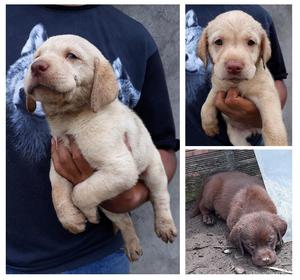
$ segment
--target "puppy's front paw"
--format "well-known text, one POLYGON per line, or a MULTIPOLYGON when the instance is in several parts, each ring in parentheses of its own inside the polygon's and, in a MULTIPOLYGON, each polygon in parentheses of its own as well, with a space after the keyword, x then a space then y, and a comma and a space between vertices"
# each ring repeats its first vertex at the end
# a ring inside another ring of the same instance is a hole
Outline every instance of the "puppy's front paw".
POLYGON ((78 234, 84 231, 85 231, 86 224, 86 220, 85 216, 79 211, 77 209, 75 213, 75 209, 72 214, 59 217, 59 219, 65 229, 69 231, 74 234, 78 234))
POLYGON ((213 215, 203 214, 202 219, 203 223, 205 223, 207 225, 213 225, 215 222, 215 216, 213 215))
POLYGON ((155 224, 155 229, 157 236, 163 240, 164 242, 168 243, 168 242, 172 243, 175 239, 177 235, 177 231, 174 223, 172 219, 157 218, 155 224))
POLYGON ((82 211, 87 219, 88 219, 89 222, 94 224, 98 224, 100 220, 100 218, 99 214, 98 209, 97 207, 92 207, 94 208, 88 208, 90 209, 84 208, 83 207, 82 211))
POLYGON ((135 239, 130 240, 130 242, 125 244, 125 251, 128 258, 131 262, 137 261, 142 254, 143 254, 142 249, 139 242, 138 238, 133 238, 135 239))
POLYGON ((207 106, 205 102, 201 110, 201 117, 202 127, 205 132, 208 136, 212 137, 218 134, 219 134, 219 129, 218 125, 217 112, 215 107, 207 106))
POLYGON ((207 123, 203 121, 202 122, 202 127, 204 131, 209 137, 213 137, 218 134, 219 134, 219 129, 218 124, 217 122, 213 122, 207 123))
POLYGON ((72 200, 74 204, 85 216, 90 223, 97 224, 99 223, 99 215, 97 206, 90 205, 89 201, 83 188, 81 187, 76 186, 73 191, 72 194, 72 200))

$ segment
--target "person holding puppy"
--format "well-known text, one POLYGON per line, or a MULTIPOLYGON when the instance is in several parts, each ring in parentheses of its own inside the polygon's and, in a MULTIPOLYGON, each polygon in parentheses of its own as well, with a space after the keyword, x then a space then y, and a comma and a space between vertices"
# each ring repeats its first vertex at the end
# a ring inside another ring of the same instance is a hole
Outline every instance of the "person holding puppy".
MULTIPOLYGON (((259 6, 247 5, 190 5, 186 7, 186 144, 190 146, 202 145, 215 146, 232 145, 229 140, 226 129, 226 125, 220 113, 218 117, 219 127, 219 133, 213 137, 207 136, 201 125, 200 112, 210 90, 211 86, 210 81, 212 67, 211 63, 206 66, 198 56, 197 52, 198 42, 204 29, 210 21, 220 14, 232 10, 240 10, 245 12, 252 16, 260 23, 266 31, 271 42, 272 55, 267 65, 275 81, 275 85, 278 92, 282 108, 285 105, 287 94, 286 88, 283 81, 287 76, 286 70, 274 26, 271 18, 264 9, 259 6)), ((262 123, 260 114, 254 103, 248 99, 241 97, 239 92, 236 89, 232 89, 227 92, 219 92, 214 101, 216 108, 230 119, 242 123, 244 126, 258 129, 262 128, 262 123)), ((261 135, 255 135, 247 139, 251 145, 262 145, 263 143, 261 135)))
MULTIPOLYGON (((16 5, 7 7, 7 64, 9 68, 7 72, 7 268, 7 274, 30 273, 66 273, 70 274, 87 273, 129 273, 129 264, 124 252, 120 233, 115 235, 111 222, 102 214, 98 225, 87 224, 85 232, 75 235, 63 229, 56 216, 52 202, 49 177, 50 159, 51 153, 56 171, 74 185, 86 180, 94 171, 82 155, 76 144, 70 135, 71 150, 67 150, 59 139, 52 139, 49 130, 41 104, 37 103, 35 111, 31 114, 25 111, 26 103, 24 97, 24 73, 33 60, 33 55, 40 45, 49 37, 60 34, 75 34, 86 38, 99 48, 111 63, 120 89, 118 98, 140 116, 151 135, 154 142, 160 153, 168 179, 173 177, 176 167, 176 159, 174 151, 178 150, 178 142, 175 137, 175 129, 163 69, 157 48, 152 38, 142 25, 110 6, 22 6, 16 5), (26 16, 26 22, 22 19, 26 16)), ((108 201, 104 202, 101 206, 109 211, 119 213, 131 211, 148 200, 149 192, 145 184, 140 180, 133 188, 108 201)), ((67 53, 66 59, 74 59, 75 54, 67 53)))

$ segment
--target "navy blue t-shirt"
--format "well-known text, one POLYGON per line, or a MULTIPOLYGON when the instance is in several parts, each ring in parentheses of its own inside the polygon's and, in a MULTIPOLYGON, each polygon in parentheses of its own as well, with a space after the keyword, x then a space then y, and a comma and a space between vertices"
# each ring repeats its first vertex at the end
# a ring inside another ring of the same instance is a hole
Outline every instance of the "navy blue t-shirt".
MULTIPOLYGON (((220 133, 214 137, 208 137, 203 130, 201 125, 200 112, 210 90, 211 86, 210 82, 212 66, 210 64, 206 69, 200 58, 196 54, 196 50, 198 42, 203 30, 207 25, 209 21, 213 20, 219 14, 232 10, 241 10, 249 14, 262 24, 268 35, 271 43, 272 56, 267 65, 275 80, 279 80, 286 79, 287 75, 283 58, 272 19, 266 11, 262 7, 255 5, 186 5, 186 31, 185 42, 186 52, 185 56, 186 66, 186 145, 191 146, 219 146, 232 145, 229 140, 226 130, 226 125, 220 113, 218 116, 219 122, 220 133)), ((249 140, 252 145, 258 145, 261 141, 261 135, 251 136, 249 140)))
POLYGON ((6 52, 7 56, 7 76, 6 80, 7 92, 7 207, 6 221, 7 235, 7 266, 20 272, 35 273, 58 273, 99 259, 118 250, 124 244, 119 234, 114 236, 111 222, 103 214, 99 225, 88 224, 85 232, 75 236, 64 229, 58 220, 52 203, 49 177, 50 157, 50 138, 48 126, 40 103, 32 115, 25 110, 24 87, 24 74, 32 60, 35 50, 50 36, 65 34, 75 34, 83 37, 95 45, 112 64, 120 87, 119 99, 131 108, 141 117, 149 131, 156 146, 163 149, 178 149, 171 109, 163 69, 157 48, 152 38, 142 25, 111 6, 89 6, 73 7, 22 5, 8 5, 6 10, 7 30, 6 52))

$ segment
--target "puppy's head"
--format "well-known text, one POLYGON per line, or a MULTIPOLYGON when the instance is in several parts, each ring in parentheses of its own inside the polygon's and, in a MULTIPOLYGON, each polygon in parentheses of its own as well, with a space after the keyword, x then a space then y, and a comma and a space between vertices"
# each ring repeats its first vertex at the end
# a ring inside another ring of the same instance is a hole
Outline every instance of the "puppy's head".
POLYGON ((94 112, 98 111, 101 107, 106 105, 113 101, 117 96, 118 92, 118 85, 112 67, 97 48, 86 40, 78 36, 72 35, 62 35, 49 38, 35 53, 34 60, 26 74, 25 81, 25 90, 27 98, 27 109, 34 112, 35 106, 35 101, 41 101, 44 106, 51 106, 56 108, 57 113, 71 111, 76 111, 85 106, 90 106, 94 112))
POLYGON ((277 258, 275 248, 282 245, 282 237, 285 233, 287 228, 287 223, 277 215, 262 211, 260 212, 256 212, 244 215, 235 225, 232 229, 229 236, 230 241, 240 248, 243 255, 245 249, 252 257, 252 262, 258 266, 267 266, 275 263, 277 258))
POLYGON ((241 11, 231 11, 219 15, 213 20, 212 20, 204 30, 199 41, 198 50, 198 55, 206 65, 210 57, 214 66, 214 73, 220 80, 248 80, 253 78, 255 74, 257 65, 258 65, 262 59, 263 65, 269 60, 271 53, 270 43, 266 33, 260 24, 249 15, 241 11))

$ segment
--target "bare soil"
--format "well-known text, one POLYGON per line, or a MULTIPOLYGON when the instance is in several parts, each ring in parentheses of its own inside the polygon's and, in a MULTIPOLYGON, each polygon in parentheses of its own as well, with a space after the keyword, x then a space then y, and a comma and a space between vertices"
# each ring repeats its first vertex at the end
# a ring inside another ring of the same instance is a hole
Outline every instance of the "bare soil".
MULTIPOLYGON (((239 250, 235 248, 227 240, 228 230, 224 221, 219 220, 212 226, 203 225, 200 215, 190 219, 191 212, 194 207, 194 203, 188 203, 186 206, 186 274, 225 274, 236 273, 235 270, 239 270, 247 274, 281 274, 287 272, 278 271, 267 268, 262 268, 254 266, 251 261, 251 257, 247 254, 243 256, 240 254, 239 250), (227 249, 226 253, 223 252, 227 249)), ((292 271, 292 242, 285 242, 280 251, 277 252, 278 260, 272 267, 282 269, 288 271, 292 271)))

